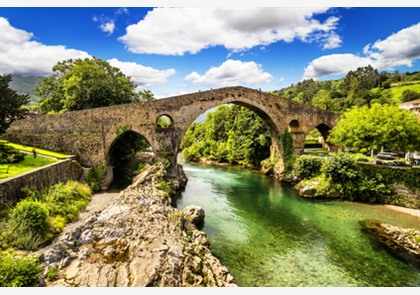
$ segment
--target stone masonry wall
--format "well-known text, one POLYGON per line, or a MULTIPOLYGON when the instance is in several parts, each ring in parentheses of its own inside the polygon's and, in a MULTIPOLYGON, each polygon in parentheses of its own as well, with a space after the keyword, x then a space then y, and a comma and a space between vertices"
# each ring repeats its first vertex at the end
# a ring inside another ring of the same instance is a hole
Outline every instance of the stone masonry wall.
POLYGON ((78 180, 81 173, 81 167, 79 163, 73 159, 68 159, 48 165, 26 173, 13 177, 2 180, 0 180, 0 202, 13 203, 11 204, 18 202, 18 194, 22 187, 30 187, 36 189, 42 189, 55 184, 69 180, 78 180))

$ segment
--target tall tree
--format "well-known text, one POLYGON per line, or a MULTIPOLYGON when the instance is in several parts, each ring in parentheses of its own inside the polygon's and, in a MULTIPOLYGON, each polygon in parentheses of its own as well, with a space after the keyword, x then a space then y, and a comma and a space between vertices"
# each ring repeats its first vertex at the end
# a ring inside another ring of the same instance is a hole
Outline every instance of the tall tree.
POLYGON ((25 94, 19 94, 14 90, 9 87, 9 84, 12 80, 12 75, 10 74, 0 75, 0 133, 4 133, 6 130, 14 120, 23 118, 27 111, 24 107, 29 101, 29 95, 25 94))
POLYGON ((121 104, 137 101, 139 95, 134 91, 135 85, 131 82, 129 77, 125 76, 118 68, 112 66, 106 61, 94 57, 83 59, 71 59, 59 62, 53 67, 53 74, 43 79, 35 88, 35 93, 42 97, 39 102, 39 106, 42 111, 46 113, 51 112, 61 112, 92 108, 121 104))
POLYGON ((398 106, 388 105, 382 105, 375 103, 369 108, 368 106, 358 107, 354 107, 344 113, 336 126, 331 131, 328 140, 335 145, 348 148, 378 150, 382 147, 397 151, 411 152, 410 151, 420 150, 420 124, 415 115, 404 109, 400 109, 398 106))

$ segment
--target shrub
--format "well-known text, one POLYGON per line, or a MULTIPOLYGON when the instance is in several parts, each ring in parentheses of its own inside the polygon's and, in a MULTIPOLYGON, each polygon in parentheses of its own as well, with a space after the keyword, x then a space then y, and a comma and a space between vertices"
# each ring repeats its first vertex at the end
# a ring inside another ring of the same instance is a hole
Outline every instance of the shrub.
MULTIPOLYGON (((51 216, 54 217, 60 216, 64 218, 65 222, 72 222, 78 217, 80 212, 85 208, 89 202, 91 198, 91 190, 86 184, 82 184, 78 182, 74 181, 69 181, 66 183, 60 183, 53 186, 49 189, 47 195, 45 196, 43 201, 47 204, 51 216)), ((57 230, 61 229, 59 225, 63 220, 56 220, 55 225, 57 230)))
POLYGON ((52 267, 49 269, 48 270, 46 274, 46 279, 51 282, 57 280, 59 277, 59 269, 56 267, 52 267))
POLYGON ((47 240, 51 238, 49 218, 49 212, 45 205, 38 201, 34 201, 25 199, 19 202, 11 212, 8 224, 5 228, 5 233, 1 236, 2 242, 2 248, 13 247, 20 249, 32 251, 37 249, 47 240))
POLYGON ((297 158, 294 163, 294 169, 296 176, 297 176, 301 179, 309 179, 318 175, 323 162, 321 158, 317 157, 309 156, 304 156, 304 155, 297 158))
POLYGON ((42 267, 35 258, 28 256, 15 256, 8 254, 4 253, 0 255, 0 287, 36 287, 41 285, 41 276, 43 269, 42 267))
POLYGON ((88 171, 86 175, 86 179, 85 180, 88 185, 92 190, 94 192, 100 191, 102 183, 105 178, 106 170, 106 166, 102 164, 99 164, 99 165, 91 167, 88 171))
POLYGON ((11 217, 9 223, 24 231, 32 232, 35 234, 44 235, 49 228, 49 213, 47 207, 39 201, 21 200, 12 211, 11 217))
POLYGON ((349 181, 353 181, 357 176, 357 167, 356 163, 351 155, 347 153, 331 153, 327 158, 326 156, 324 163, 322 164, 321 171, 326 177, 331 179, 334 183, 345 183, 349 181))

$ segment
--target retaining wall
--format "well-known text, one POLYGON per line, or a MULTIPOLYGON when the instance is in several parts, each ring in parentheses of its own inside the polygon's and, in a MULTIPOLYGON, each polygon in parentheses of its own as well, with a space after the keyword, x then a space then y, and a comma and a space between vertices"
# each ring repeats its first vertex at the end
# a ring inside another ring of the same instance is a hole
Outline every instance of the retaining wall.
POLYGON ((74 159, 70 159, 62 160, 62 161, 38 168, 34 170, 12 177, 6 179, 0 180, 0 202, 12 203, 13 204, 19 201, 19 193, 22 188, 27 187, 39 190, 55 184, 69 180, 78 180, 82 170, 80 164, 74 159))

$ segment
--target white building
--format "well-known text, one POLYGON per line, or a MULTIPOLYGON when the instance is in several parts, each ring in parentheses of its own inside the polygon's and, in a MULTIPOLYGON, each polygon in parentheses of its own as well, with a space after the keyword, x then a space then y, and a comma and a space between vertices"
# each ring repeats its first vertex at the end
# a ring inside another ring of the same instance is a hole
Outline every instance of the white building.
POLYGON ((420 99, 415 100, 411 101, 410 101, 400 104, 400 108, 409 110, 409 111, 414 113, 415 115, 420 116, 420 99))

